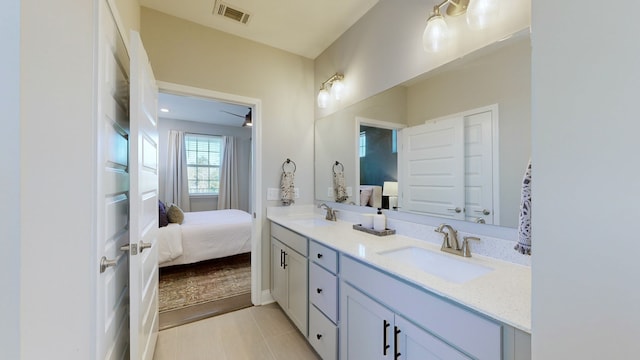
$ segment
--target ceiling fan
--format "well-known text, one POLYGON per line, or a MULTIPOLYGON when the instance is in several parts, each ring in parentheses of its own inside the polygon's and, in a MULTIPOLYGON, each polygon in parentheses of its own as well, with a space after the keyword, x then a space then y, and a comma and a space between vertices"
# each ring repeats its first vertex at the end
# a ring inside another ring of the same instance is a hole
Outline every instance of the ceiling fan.
POLYGON ((245 115, 241 115, 230 112, 229 111, 221 110, 219 111, 235 116, 240 117, 245 119, 245 120, 242 126, 245 127, 252 127, 252 110, 253 109, 249 108, 249 112, 245 115))

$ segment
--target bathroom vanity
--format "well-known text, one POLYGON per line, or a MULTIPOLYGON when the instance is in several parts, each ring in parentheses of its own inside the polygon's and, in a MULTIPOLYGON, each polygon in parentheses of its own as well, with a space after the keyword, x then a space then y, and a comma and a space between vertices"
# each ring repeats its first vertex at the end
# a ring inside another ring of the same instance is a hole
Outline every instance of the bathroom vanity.
POLYGON ((482 256, 466 258, 444 253, 435 244, 400 235, 393 235, 381 237, 354 230, 350 221, 325 221, 319 214, 281 214, 272 211, 267 217, 271 220, 272 264, 272 295, 323 359, 424 359, 431 358, 454 359, 530 359, 530 307, 531 281, 530 268, 482 256), (284 268, 289 272, 288 281, 282 281, 284 268))

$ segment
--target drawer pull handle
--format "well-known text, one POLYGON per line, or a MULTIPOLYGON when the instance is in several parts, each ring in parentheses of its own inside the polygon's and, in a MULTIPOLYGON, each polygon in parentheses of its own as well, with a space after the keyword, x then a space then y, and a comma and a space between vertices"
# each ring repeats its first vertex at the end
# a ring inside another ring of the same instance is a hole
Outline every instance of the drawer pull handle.
POLYGON ((322 289, 321 288, 317 288, 316 290, 319 295, 322 291, 322 289))
POLYGON ((323 257, 323 254, 319 253, 317 253, 317 258, 320 259, 323 257))
POLYGON ((319 341, 322 337, 322 334, 317 334, 316 336, 319 341))
POLYGON ((389 349, 390 345, 388 344, 387 337, 387 329, 390 325, 390 323, 385 320, 383 320, 383 356, 386 356, 387 354, 387 350, 389 349))
POLYGON ((401 332, 401 330, 396 326, 394 326, 395 333, 394 336, 394 349, 395 359, 397 360, 401 355, 400 351, 399 353, 398 350, 398 334, 402 333, 401 332))

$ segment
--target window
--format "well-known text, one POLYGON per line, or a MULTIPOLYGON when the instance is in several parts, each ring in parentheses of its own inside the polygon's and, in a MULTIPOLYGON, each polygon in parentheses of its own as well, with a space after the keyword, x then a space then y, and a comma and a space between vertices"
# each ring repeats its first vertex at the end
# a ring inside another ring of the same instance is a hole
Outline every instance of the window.
POLYGON ((359 157, 366 157, 366 133, 365 131, 361 131, 360 133, 359 140, 359 157))
POLYGON ((219 191, 220 168, 222 151, 222 136, 214 136, 185 134, 185 148, 187 161, 188 177, 188 186, 190 195, 217 195, 219 191))

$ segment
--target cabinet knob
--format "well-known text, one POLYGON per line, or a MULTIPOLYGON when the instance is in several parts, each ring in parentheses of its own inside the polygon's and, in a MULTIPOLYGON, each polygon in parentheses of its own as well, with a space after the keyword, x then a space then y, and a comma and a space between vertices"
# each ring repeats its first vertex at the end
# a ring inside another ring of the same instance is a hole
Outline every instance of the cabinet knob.
POLYGON ((323 254, 319 253, 317 253, 317 258, 320 259, 323 257, 323 254))
POLYGON ((322 334, 316 334, 316 337, 319 341, 322 337, 322 334))
POLYGON ((322 289, 321 288, 317 288, 316 290, 319 295, 322 291, 322 289))

